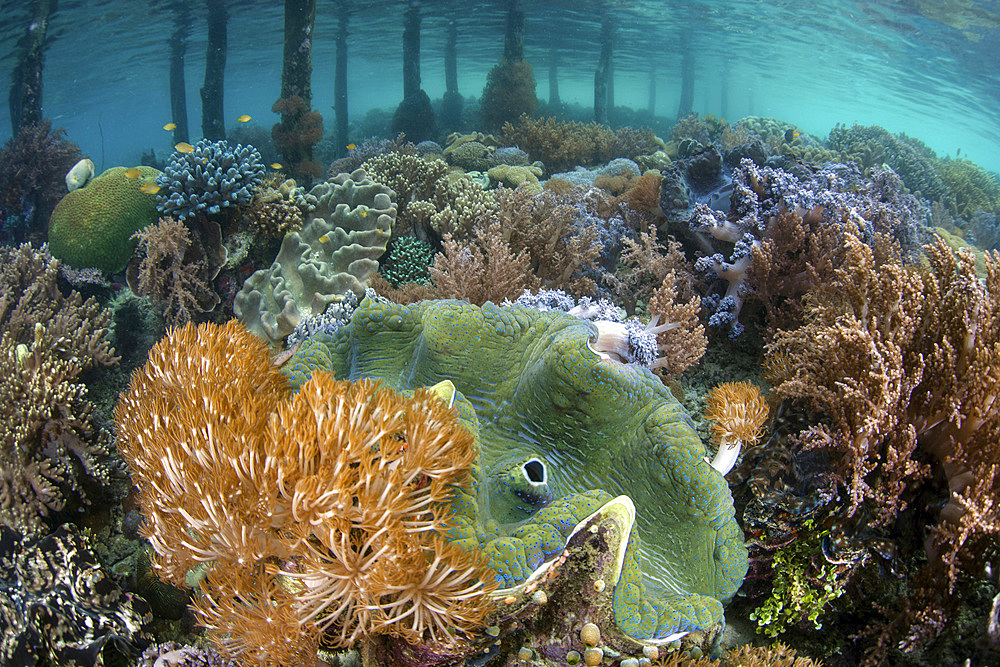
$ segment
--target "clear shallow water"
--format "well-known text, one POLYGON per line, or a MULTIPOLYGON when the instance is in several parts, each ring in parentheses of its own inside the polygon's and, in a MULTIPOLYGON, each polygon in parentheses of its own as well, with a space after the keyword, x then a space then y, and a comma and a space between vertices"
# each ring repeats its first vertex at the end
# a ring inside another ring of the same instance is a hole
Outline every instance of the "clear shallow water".
MULTIPOLYGON (((695 55, 694 110, 736 120, 749 114, 781 118, 823 138, 836 122, 880 125, 921 139, 942 156, 960 154, 995 172, 1000 168, 1000 1, 949 0, 774 2, 743 0, 686 3, 562 0, 526 3, 525 56, 534 65, 539 98, 548 96, 548 59, 559 56, 561 100, 591 107, 602 10, 615 17, 615 104, 647 109, 651 76, 656 81, 656 114, 676 117, 680 85, 680 56, 685 50, 695 55)), ((44 72, 43 112, 103 168, 137 162, 144 149, 169 150, 173 142, 160 126, 170 121, 168 43, 177 2, 90 2, 63 0, 51 20, 44 72)), ((244 113, 268 129, 279 117, 269 110, 280 92, 283 11, 281 2, 230 2, 224 108, 229 130, 244 113)), ((444 93, 443 47, 447 20, 458 21, 459 91, 476 98, 503 49, 503 3, 425 0, 422 4, 422 86, 433 99, 444 93)), ((374 107, 393 109, 402 97, 402 36, 404 2, 349 2, 349 105, 352 122, 374 107)), ((328 133, 333 125, 333 77, 337 3, 318 2, 313 55, 313 106, 324 114, 328 133)), ((205 3, 192 0, 186 64, 187 103, 192 142, 200 136, 200 88, 204 75, 206 42, 205 3)), ((0 2, 0 89, 8 90, 29 14, 30 2, 0 2)), ((9 110, 0 107, 0 138, 11 135, 9 110)))

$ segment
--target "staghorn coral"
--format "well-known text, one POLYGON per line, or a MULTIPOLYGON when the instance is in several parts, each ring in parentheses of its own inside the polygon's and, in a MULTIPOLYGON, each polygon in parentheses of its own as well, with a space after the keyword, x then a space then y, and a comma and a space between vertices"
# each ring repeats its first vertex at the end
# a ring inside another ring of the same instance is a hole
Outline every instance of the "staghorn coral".
POLYGON ((78 145, 63 138, 65 129, 51 130, 51 120, 45 119, 38 124, 21 126, 17 135, 8 140, 0 151, 0 238, 7 242, 19 243, 41 235, 53 209, 65 193, 64 179, 68 171, 83 157, 78 145))
POLYGON ((265 169, 258 150, 252 146, 237 145, 233 147, 225 140, 213 142, 207 139, 199 140, 190 152, 175 151, 156 180, 160 190, 156 197, 157 209, 161 214, 177 218, 183 222, 198 214, 207 215, 219 214, 223 209, 249 205, 255 189, 264 177, 265 169))
POLYGON ((157 196, 147 191, 161 173, 151 167, 139 166, 140 177, 132 178, 126 176, 126 167, 116 167, 109 169, 88 182, 86 186, 68 193, 56 206, 49 221, 48 240, 50 250, 55 257, 75 268, 97 268, 106 273, 115 273, 125 268, 136 245, 132 234, 157 220, 157 196))
POLYGON ((0 660, 4 665, 58 665, 99 666, 104 664, 105 647, 113 645, 125 656, 146 640, 141 630, 151 619, 148 606, 142 598, 122 591, 103 571, 87 538, 71 524, 65 524, 41 539, 24 539, 8 528, 0 527, 0 660))
POLYGON ((163 310, 164 321, 171 326, 180 326, 201 314, 211 312, 220 302, 220 297, 212 288, 212 283, 225 261, 225 252, 221 250, 221 230, 218 224, 207 220, 201 226, 206 234, 193 234, 187 226, 171 217, 163 217, 154 225, 150 225, 136 234, 142 256, 132 260, 125 275, 131 290, 138 296, 147 296, 163 310))
POLYGON ((482 624, 488 590, 482 558, 446 541, 454 490, 466 484, 475 452, 473 436, 437 392, 418 388, 410 397, 367 381, 343 382, 318 372, 295 393, 271 361, 268 347, 234 320, 223 326, 187 324, 155 345, 145 366, 135 373, 115 412, 121 452, 132 470, 147 520, 142 529, 156 553, 154 568, 164 580, 183 586, 194 566, 207 570, 194 606, 196 616, 223 651, 245 664, 290 665, 313 659, 318 645, 347 646, 368 635, 389 634, 409 642, 446 643, 482 624))
POLYGON ((904 267, 884 257, 852 235, 846 235, 847 257, 830 284, 817 287, 805 326, 777 333, 767 355, 789 354, 794 370, 774 390, 779 396, 800 400, 830 416, 832 427, 818 427, 804 434, 805 442, 838 453, 837 464, 850 492, 851 512, 865 505, 879 524, 889 523, 913 500, 930 471, 916 454, 917 447, 937 457, 948 484, 948 499, 927 542, 930 561, 918 579, 919 592, 886 628, 879 645, 884 650, 887 636, 908 635, 902 646, 910 650, 931 636, 942 623, 959 570, 974 571, 983 557, 984 544, 1000 532, 1000 518, 994 499, 1000 488, 996 459, 1000 440, 1000 413, 995 402, 1000 390, 1000 254, 986 256, 987 279, 982 283, 975 272, 975 257, 967 251, 955 252, 940 239, 925 248, 929 268, 904 267))
POLYGON ((307 214, 302 231, 288 233, 284 238, 277 256, 269 269, 258 270, 248 278, 234 300, 234 312, 250 329, 276 346, 280 345, 304 317, 321 314, 349 289, 361 295, 368 279, 378 268, 377 260, 384 254, 396 212, 389 189, 369 179, 362 169, 350 174, 343 174, 313 187, 308 196, 316 201, 315 208, 307 214))

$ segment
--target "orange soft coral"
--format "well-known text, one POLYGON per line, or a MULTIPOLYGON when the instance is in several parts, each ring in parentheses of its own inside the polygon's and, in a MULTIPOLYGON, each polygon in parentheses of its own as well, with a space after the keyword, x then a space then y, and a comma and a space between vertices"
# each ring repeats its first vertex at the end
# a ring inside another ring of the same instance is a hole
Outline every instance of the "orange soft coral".
POLYGON ((143 531, 156 552, 155 568, 167 581, 182 586, 195 570, 207 571, 194 609, 199 621, 224 650, 248 664, 290 665, 313 656, 320 642, 347 647, 365 635, 389 634, 413 642, 453 642, 458 634, 482 625, 489 577, 479 558, 444 541, 453 487, 465 484, 476 452, 472 435, 457 422, 457 413, 433 392, 421 389, 409 398, 369 381, 340 382, 319 371, 295 395, 271 361, 268 347, 233 320, 225 325, 185 325, 155 345, 145 366, 135 373, 115 412, 122 454, 132 469, 146 518, 143 531))
POLYGON ((718 447, 718 451, 711 465, 724 475, 734 466, 743 444, 751 445, 759 439, 763 432, 763 426, 769 416, 769 407, 757 386, 747 382, 727 382, 716 386, 707 394, 705 417, 713 422, 711 428, 712 436, 718 447))

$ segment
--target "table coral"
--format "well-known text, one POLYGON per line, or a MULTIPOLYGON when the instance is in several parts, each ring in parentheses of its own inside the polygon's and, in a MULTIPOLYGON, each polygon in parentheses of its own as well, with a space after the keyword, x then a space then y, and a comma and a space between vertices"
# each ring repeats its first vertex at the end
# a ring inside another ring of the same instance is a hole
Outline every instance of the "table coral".
POLYGON ((480 447, 476 484, 461 506, 454 538, 489 554, 503 586, 515 586, 561 548, 569 530, 613 495, 630 495, 638 509, 632 557, 618 582, 622 590, 616 618, 622 629, 638 637, 662 637, 713 624, 722 619, 722 603, 731 599, 747 570, 746 551, 725 480, 704 461, 705 451, 682 407, 659 380, 648 371, 601 358, 588 347, 598 334, 593 324, 561 313, 487 303, 481 308, 453 300, 402 306, 366 299, 349 325, 312 346, 308 340, 286 368, 294 383, 303 381, 317 362, 343 378, 376 377, 403 389, 451 379, 467 407, 480 447))
POLYGON ((76 268, 95 267, 107 273, 118 272, 125 268, 137 243, 132 237, 134 233, 157 220, 156 195, 144 191, 161 172, 150 167, 139 166, 140 177, 134 178, 126 177, 126 167, 115 167, 107 170, 92 180, 84 187, 68 193, 56 206, 49 221, 48 236, 49 249, 55 257, 76 268))
POLYGON ((343 174, 312 188, 308 197, 316 199, 315 208, 307 214, 302 230, 286 234, 276 258, 270 268, 257 271, 248 278, 234 300, 234 312, 252 330, 273 345, 279 346, 305 316, 321 314, 329 304, 337 302, 347 289, 361 295, 367 280, 378 269, 378 259, 385 251, 397 210, 389 189, 368 179, 364 171, 359 170, 351 174, 343 174))

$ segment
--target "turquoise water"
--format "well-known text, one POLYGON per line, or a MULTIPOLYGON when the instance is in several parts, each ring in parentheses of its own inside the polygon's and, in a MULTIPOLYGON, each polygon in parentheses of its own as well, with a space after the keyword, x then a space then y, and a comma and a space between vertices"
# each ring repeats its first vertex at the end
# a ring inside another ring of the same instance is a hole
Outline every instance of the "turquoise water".
MULTIPOLYGON (((613 64, 615 104, 642 110, 649 108, 651 80, 655 83, 654 113, 669 119, 677 117, 681 53, 694 54, 694 111, 726 116, 731 122, 749 114, 784 119, 821 138, 838 122, 878 125, 919 138, 942 156, 959 154, 992 171, 1000 171, 1000 82, 995 64, 1000 56, 1000 2, 925 0, 862 2, 764 2, 742 1, 688 3, 563 1, 526 3, 525 57, 534 65, 539 98, 548 96, 548 64, 558 57, 561 100, 591 107, 602 11, 611 17, 615 28, 613 64)), ((137 163, 142 150, 168 151, 174 142, 160 127, 170 121, 168 42, 179 2, 87 2, 63 0, 51 17, 44 69, 43 113, 95 160, 98 168, 137 163)), ((279 118, 269 110, 280 93, 283 9, 280 3, 230 2, 224 105, 228 130, 243 113, 267 129, 279 118)), ((462 95, 479 98, 488 72, 502 54, 504 7, 500 2, 422 1, 421 85, 434 100, 445 92, 443 49, 447 21, 456 20, 458 28, 458 86, 462 95)), ((394 109, 402 96, 403 2, 361 1, 349 2, 348 71, 349 113, 355 122, 372 108, 394 109)), ((333 79, 338 3, 319 2, 313 43, 313 106, 324 114, 328 133, 333 126, 333 79)), ((200 88, 205 73, 206 3, 191 1, 185 70, 191 141, 200 136, 200 88)), ((30 2, 3 2, 0 26, 0 89, 7 91, 30 15, 30 2)), ((11 136, 10 113, 4 104, 0 110, 0 137, 11 136)))

